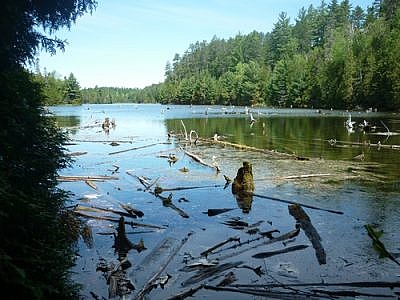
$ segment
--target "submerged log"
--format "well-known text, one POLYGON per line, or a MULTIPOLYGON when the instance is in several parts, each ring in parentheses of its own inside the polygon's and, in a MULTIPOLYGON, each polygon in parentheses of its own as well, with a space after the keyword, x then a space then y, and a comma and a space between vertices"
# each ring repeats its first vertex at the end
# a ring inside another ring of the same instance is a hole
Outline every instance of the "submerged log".
POLYGON ((314 247, 317 259, 320 265, 322 264, 326 264, 326 254, 321 242, 322 239, 314 227, 309 217, 305 212, 299 204, 293 204, 288 207, 290 214, 295 218, 297 222, 304 231, 306 235, 314 247))

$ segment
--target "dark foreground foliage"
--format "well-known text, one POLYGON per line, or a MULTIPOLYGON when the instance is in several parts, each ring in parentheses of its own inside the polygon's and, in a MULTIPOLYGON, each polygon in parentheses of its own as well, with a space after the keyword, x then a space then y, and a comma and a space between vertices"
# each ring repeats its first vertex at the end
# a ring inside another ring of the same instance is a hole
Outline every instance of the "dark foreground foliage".
POLYGON ((3 0, 0 13, 0 118, 2 125, 0 129, 0 229, 1 242, 0 247, 0 279, 1 293, 9 299, 76 299, 78 294, 77 286, 70 280, 69 270, 73 262, 73 243, 76 236, 70 232, 74 227, 74 223, 65 209, 66 193, 57 188, 57 172, 68 165, 68 159, 64 153, 62 145, 66 137, 44 113, 42 106, 43 93, 41 85, 33 81, 31 75, 24 70, 25 64, 31 62, 40 49, 55 53, 56 49, 64 49, 64 41, 52 36, 58 29, 71 26, 79 16, 94 9, 96 5, 95 1, 81 0, 67 1, 61 0, 53 1, 3 0))
POLYGON ((0 98, 2 102, 0 116, 3 125, 0 129, 1 146, 0 151, 0 235, 2 239, 0 246, 0 280, 3 292, 17 299, 68 299, 73 293, 73 284, 69 282, 67 271, 73 261, 73 256, 67 216, 64 209, 66 194, 56 188, 56 171, 69 163, 61 145, 65 138, 48 117, 43 115, 39 105, 41 97, 40 86, 32 82, 29 74, 20 70, 1 73, 1 82, 9 83, 1 89, 0 98))

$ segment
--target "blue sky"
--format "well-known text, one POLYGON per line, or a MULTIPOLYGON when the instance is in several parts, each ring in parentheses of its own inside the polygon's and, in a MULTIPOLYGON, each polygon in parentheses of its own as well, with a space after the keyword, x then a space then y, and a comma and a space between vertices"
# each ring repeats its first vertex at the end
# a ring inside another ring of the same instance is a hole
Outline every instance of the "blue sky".
MULTIPOLYGON (((70 29, 57 32, 55 36, 68 41, 65 52, 58 51, 54 57, 42 52, 39 57, 41 71, 46 67, 47 72, 55 71, 62 78, 72 72, 78 80, 82 88, 100 86, 104 86, 140 88, 163 81, 166 62, 172 61, 175 54, 183 54, 191 43, 204 40, 209 41, 215 36, 226 39, 235 36, 239 33, 247 34, 253 31, 271 32, 280 12, 286 12, 293 22, 302 7, 308 8, 311 4, 317 7, 322 2, 318 0, 203 0, 199 1, 169 0, 98 0, 98 6, 95 11, 80 18, 70 29)), ((349 0, 353 7, 359 5, 366 10, 373 0, 349 0)))

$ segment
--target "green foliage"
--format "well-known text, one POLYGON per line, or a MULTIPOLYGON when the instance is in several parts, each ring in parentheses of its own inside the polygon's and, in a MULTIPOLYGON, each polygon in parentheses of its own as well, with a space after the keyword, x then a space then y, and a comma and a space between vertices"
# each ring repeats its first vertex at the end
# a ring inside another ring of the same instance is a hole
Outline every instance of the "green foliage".
POLYGON ((95 8, 96 2, 90 0, 54 1, 3 0, 0 12, 0 27, 2 31, 0 37, 0 115, 3 125, 0 129, 0 234, 2 241, 0 248, 0 281, 2 288, 2 293, 12 299, 78 299, 77 286, 71 281, 69 271, 73 263, 73 242, 77 236, 71 236, 69 224, 73 224, 64 207, 67 197, 66 193, 58 189, 56 179, 58 170, 68 165, 69 161, 62 146, 66 138, 42 109, 44 96, 42 92, 45 85, 51 86, 54 82, 45 78, 34 78, 22 68, 25 64, 33 61, 35 55, 41 47, 52 53, 64 47, 64 41, 50 36, 61 27, 69 27, 81 15, 95 8))
POLYGON ((285 13, 281 13, 271 32, 266 34, 254 31, 246 35, 239 34, 227 40, 214 37, 209 43, 205 41, 193 43, 183 55, 176 54, 171 63, 167 63, 164 82, 135 92, 136 100, 155 101, 163 103, 196 104, 224 104, 247 105, 260 104, 287 107, 313 107, 351 109, 358 107, 364 108, 375 107, 381 110, 399 109, 400 100, 399 65, 400 29, 399 8, 396 1, 388 0, 376 2, 365 11, 357 5, 352 11, 349 0, 338 1, 332 0, 327 5, 323 0, 318 7, 309 6, 307 10, 302 8, 293 24, 285 13))

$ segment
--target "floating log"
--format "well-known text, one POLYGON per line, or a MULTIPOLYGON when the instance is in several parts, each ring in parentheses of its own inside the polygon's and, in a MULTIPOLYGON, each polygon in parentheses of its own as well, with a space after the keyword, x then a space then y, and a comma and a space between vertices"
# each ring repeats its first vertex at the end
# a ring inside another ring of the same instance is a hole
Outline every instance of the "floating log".
POLYGON ((162 200, 163 206, 171 208, 177 212, 181 217, 185 218, 189 218, 189 215, 181 209, 176 206, 172 203, 172 195, 171 193, 168 197, 164 197, 158 194, 159 195, 155 195, 162 200))
POLYGON ((88 153, 89 152, 86 151, 82 152, 75 152, 67 153, 67 156, 73 157, 74 156, 79 156, 84 155, 88 153))
POLYGON ((297 222, 304 231, 306 235, 314 247, 317 259, 320 265, 326 264, 326 254, 324 249, 321 243, 321 238, 317 231, 314 227, 309 217, 303 209, 299 204, 292 204, 294 205, 289 205, 288 209, 290 214, 295 218, 297 222))

